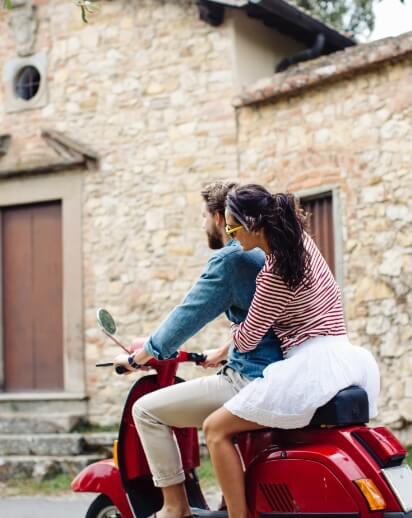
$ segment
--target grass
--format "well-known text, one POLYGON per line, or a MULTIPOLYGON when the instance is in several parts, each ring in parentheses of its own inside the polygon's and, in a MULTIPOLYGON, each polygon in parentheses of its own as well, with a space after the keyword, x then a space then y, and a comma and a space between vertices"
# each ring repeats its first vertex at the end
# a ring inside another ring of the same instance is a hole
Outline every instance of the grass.
MULTIPOLYGON (((44 480, 37 480, 29 478, 19 478, 7 481, 7 483, 0 483, 0 496, 19 496, 50 495, 57 496, 71 491, 70 485, 74 476, 66 474, 60 474, 52 478, 44 480)), ((210 459, 204 456, 201 460, 201 465, 197 471, 202 487, 206 490, 216 488, 218 485, 210 459)))
POLYGON ((202 488, 206 489, 211 488, 218 487, 218 483, 215 474, 214 469, 209 457, 206 456, 201 458, 201 465, 197 470, 197 474, 199 478, 202 488))
POLYGON ((50 479, 40 480, 21 478, 10 480, 5 484, 1 484, 0 489, 0 494, 3 496, 32 496, 41 494, 42 495, 52 495, 54 496, 66 493, 70 491, 70 484, 74 477, 72 475, 64 474, 60 474, 50 479))
POLYGON ((412 446, 407 447, 408 451, 407 459, 406 459, 410 467, 412 468, 412 446))

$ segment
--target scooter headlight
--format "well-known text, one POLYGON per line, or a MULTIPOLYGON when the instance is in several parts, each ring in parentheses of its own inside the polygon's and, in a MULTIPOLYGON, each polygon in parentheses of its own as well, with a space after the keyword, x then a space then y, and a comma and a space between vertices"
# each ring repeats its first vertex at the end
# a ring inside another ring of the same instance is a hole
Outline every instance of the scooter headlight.
POLYGON ((358 479, 353 481, 357 486, 365 498, 371 511, 378 511, 386 509, 386 503, 382 495, 379 490, 371 479, 358 479))

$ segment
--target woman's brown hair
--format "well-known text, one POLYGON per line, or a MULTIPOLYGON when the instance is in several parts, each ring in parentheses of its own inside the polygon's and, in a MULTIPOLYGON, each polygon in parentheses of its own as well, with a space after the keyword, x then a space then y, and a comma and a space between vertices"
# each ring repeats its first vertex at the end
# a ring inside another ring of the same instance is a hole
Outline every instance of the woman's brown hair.
POLYGON ((310 255, 304 246, 305 230, 305 218, 303 212, 299 209, 295 197, 289 193, 272 194, 262 186, 257 184, 241 186, 229 192, 227 196, 226 206, 234 218, 248 231, 253 232, 263 228, 267 242, 274 258, 273 273, 278 274, 290 289, 295 289, 302 284, 310 285, 309 270, 310 255))

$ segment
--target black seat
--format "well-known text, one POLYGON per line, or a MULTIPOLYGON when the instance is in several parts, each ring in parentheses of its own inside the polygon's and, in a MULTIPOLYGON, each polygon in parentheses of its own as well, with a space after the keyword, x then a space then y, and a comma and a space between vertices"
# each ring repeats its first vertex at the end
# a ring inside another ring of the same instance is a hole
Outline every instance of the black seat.
POLYGON ((351 386, 342 390, 332 399, 325 405, 317 410, 309 425, 311 427, 317 427, 324 425, 344 426, 364 424, 369 421, 369 406, 367 393, 361 388, 357 386, 351 386))

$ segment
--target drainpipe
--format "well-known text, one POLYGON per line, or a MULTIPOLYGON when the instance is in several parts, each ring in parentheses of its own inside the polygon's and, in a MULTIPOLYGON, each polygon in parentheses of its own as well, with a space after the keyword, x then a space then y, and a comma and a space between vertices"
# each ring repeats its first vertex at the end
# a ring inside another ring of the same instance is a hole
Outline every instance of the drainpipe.
POLYGON ((310 48, 283 59, 278 63, 275 69, 276 73, 284 71, 292 65, 301 62, 313 59, 320 56, 325 46, 325 41, 326 39, 324 33, 319 33, 316 37, 315 44, 310 48))

